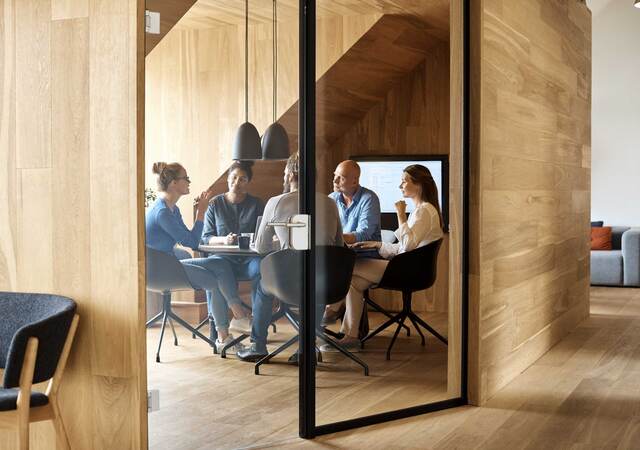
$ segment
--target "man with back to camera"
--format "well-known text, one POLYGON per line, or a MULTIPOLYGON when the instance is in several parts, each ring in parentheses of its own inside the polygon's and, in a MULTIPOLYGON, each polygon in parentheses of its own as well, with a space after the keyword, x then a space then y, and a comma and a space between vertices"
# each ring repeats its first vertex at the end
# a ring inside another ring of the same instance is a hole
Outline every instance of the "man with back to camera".
MULTIPOLYGON (((284 173, 284 194, 269 199, 264 209, 263 215, 259 228, 256 233, 255 246, 256 251, 262 255, 267 254, 275 250, 290 248, 289 231, 286 227, 272 227, 267 224, 271 222, 288 222, 299 210, 298 180, 299 174, 299 155, 297 151, 288 158, 284 173), (274 237, 280 243, 274 249, 274 237)), ((238 358, 244 361, 255 362, 268 354, 266 346, 269 326, 272 315, 272 298, 264 292, 262 285, 259 285, 253 312, 253 321, 251 331, 252 346, 236 353, 238 358)), ((336 205, 324 194, 316 194, 316 211, 315 224, 317 245, 331 245, 340 246, 344 244, 340 220, 336 205)), ((291 268, 291 270, 301 270, 301 268, 291 268)))
MULTIPOLYGON (((381 241, 381 218, 379 198, 376 193, 359 184, 361 171, 360 167, 356 161, 346 160, 336 166, 333 179, 333 186, 334 192, 328 196, 336 202, 338 209, 343 230, 343 236, 345 243, 350 244, 363 241, 381 241)), ((326 307, 322 324, 327 325, 333 323, 340 317, 344 302, 339 302, 326 307)))

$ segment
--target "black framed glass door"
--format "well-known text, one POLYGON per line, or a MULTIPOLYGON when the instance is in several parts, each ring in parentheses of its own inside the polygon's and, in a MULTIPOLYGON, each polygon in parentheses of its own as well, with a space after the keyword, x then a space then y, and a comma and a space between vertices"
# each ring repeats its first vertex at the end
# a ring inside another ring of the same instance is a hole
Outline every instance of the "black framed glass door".
POLYGON ((300 436, 305 438, 466 404, 467 231, 468 141, 467 123, 468 111, 468 54, 463 35, 468 36, 466 3, 453 1, 446 12, 382 2, 368 8, 326 0, 300 0, 300 212, 311 216, 310 250, 305 252, 299 377, 300 436))

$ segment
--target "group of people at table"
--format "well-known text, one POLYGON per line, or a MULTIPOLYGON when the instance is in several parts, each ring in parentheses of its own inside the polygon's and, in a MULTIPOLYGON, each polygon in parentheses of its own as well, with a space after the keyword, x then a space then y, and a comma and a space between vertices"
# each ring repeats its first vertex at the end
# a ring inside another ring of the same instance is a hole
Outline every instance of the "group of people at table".
MULTIPOLYGON (((249 194, 253 174, 251 163, 235 161, 227 172, 228 192, 214 197, 206 190, 197 199, 194 225, 190 230, 183 221, 177 203, 182 196, 189 194, 190 180, 184 167, 177 163, 155 163, 152 170, 157 176, 159 196, 146 213, 146 246, 175 255, 180 259, 191 284, 206 291, 209 315, 213 317, 217 334, 216 345, 220 350, 233 339, 230 330, 251 335, 251 346, 236 344, 234 351, 241 360, 255 362, 268 354, 267 345, 268 330, 272 315, 274 299, 265 292, 260 281, 260 263, 262 256, 277 250, 290 248, 288 228, 269 226, 273 222, 285 222, 298 213, 298 197, 299 157, 296 151, 287 161, 284 173, 284 193, 269 199, 265 206, 259 198, 249 194), (201 245, 234 245, 240 233, 255 232, 255 255, 212 255, 205 258, 192 258, 188 252, 179 250, 176 244, 196 250, 201 245), (243 305, 238 290, 238 280, 252 280, 252 308, 250 313, 243 305), (256 225, 258 216, 263 216, 257 229, 256 225), (229 321, 229 308, 234 318, 229 321)), ((359 184, 360 168, 356 161, 346 160, 337 165, 333 179, 334 191, 328 196, 316 194, 316 245, 348 246, 357 249, 371 249, 356 260, 349 290, 344 302, 326 306, 323 323, 335 322, 344 306, 341 330, 342 337, 338 342, 348 350, 356 352, 360 350, 359 327, 364 305, 363 292, 380 281, 388 263, 395 255, 422 247, 443 237, 443 224, 436 185, 429 170, 421 165, 410 165, 404 169, 399 186, 402 196, 413 201, 413 211, 407 216, 405 200, 395 202, 398 225, 395 243, 382 242, 380 203, 376 193, 359 184)), ((334 348, 324 345, 319 350, 330 352, 334 348)))

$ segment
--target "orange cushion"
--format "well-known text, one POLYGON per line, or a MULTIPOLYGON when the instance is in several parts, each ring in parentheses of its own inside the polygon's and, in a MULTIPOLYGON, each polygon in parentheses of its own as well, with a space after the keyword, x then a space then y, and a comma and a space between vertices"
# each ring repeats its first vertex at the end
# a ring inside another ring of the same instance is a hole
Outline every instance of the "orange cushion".
POLYGON ((612 227, 591 227, 591 250, 612 250, 612 227))

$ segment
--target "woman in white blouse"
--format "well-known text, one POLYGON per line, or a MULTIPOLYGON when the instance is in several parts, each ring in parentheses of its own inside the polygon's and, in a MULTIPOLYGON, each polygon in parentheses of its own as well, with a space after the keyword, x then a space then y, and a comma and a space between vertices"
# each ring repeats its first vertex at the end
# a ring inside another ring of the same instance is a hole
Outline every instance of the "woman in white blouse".
MULTIPOLYGON (((398 242, 394 244, 372 241, 358 242, 352 247, 377 249, 379 253, 384 259, 373 259, 365 258, 357 260, 354 269, 350 289, 346 298, 346 310, 341 329, 344 336, 339 342, 351 351, 359 351, 360 343, 358 336, 359 324, 364 305, 363 292, 380 281, 390 260, 397 255, 424 246, 443 237, 442 218, 439 205, 437 188, 430 172, 427 168, 421 165, 410 165, 404 169, 400 186, 404 198, 410 198, 416 207, 407 219, 405 200, 399 200, 395 204, 399 227, 395 232, 398 242)), ((322 351, 331 351, 331 347, 323 346, 322 351)))

